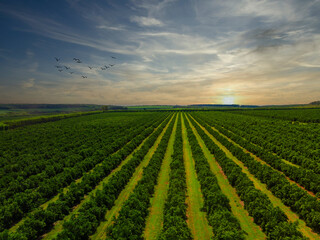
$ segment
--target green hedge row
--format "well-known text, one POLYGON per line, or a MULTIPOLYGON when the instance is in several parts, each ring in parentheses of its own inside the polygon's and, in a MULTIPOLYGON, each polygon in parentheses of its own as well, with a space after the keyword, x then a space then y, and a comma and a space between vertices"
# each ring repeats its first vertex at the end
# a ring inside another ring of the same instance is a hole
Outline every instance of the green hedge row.
POLYGON ((183 145, 181 123, 181 118, 179 118, 177 124, 175 139, 173 149, 172 160, 170 164, 169 189, 168 188, 167 198, 164 206, 163 215, 163 226, 159 238, 159 240, 175 239, 180 240, 189 240, 193 239, 189 228, 186 221, 187 221, 186 210, 187 212, 186 197, 187 188, 186 179, 186 174, 184 165, 183 152, 183 145))
POLYGON ((192 153, 193 158, 195 162, 195 167, 197 174, 198 179, 200 183, 201 189, 204 199, 204 205, 203 209, 206 213, 209 224, 212 226, 214 235, 213 239, 220 240, 224 239, 225 240, 230 239, 241 240, 245 240, 245 232, 241 228, 239 220, 235 217, 231 211, 231 207, 229 203, 229 199, 223 194, 219 185, 216 177, 211 170, 208 161, 205 156, 187 120, 185 120, 189 142, 191 147, 192 153))
MULTIPOLYGON (((157 130, 153 132, 154 129, 159 125, 155 123, 152 127, 146 129, 142 134, 136 137, 127 145, 115 154, 110 156, 99 166, 92 171, 86 174, 79 183, 72 183, 67 193, 59 195, 59 198, 56 202, 50 203, 46 209, 38 209, 28 217, 24 223, 18 228, 16 233, 10 234, 8 239, 35 239, 53 227, 53 223, 61 219, 72 211, 72 207, 79 203, 83 198, 85 194, 89 192, 104 178, 126 158, 148 135, 153 134, 146 140, 145 144, 150 144, 155 141, 156 137, 160 134, 161 130, 169 120, 168 117, 157 130)), ((9 233, 5 232, 0 236, 4 236, 9 233)), ((136 157, 141 148, 134 156, 136 157)), ((147 147, 143 147, 144 150, 147 147)))
POLYGON ((133 192, 128 199, 123 205, 120 211, 118 216, 115 220, 113 225, 108 230, 107 234, 109 239, 143 239, 143 233, 145 226, 145 221, 149 213, 150 199, 154 192, 154 188, 157 183, 158 177, 167 148, 170 136, 171 136, 174 124, 175 121, 172 121, 167 130, 163 136, 155 152, 150 160, 149 164, 144 169, 142 178, 138 182, 133 192))
MULTIPOLYGON (((269 239, 305 239, 297 229, 297 225, 289 222, 284 212, 278 207, 274 207, 268 196, 261 191, 255 188, 254 184, 236 163, 226 156, 226 155, 198 125, 193 119, 190 119, 208 148, 222 168, 228 179, 230 184, 236 189, 237 193, 243 202, 245 208, 253 218, 255 223, 261 227, 269 239)), ((264 174, 264 170, 260 168, 261 174, 264 174)), ((222 139, 218 138, 218 140, 223 142, 222 139)), ((210 131, 210 135, 214 132, 210 131)), ((211 129, 205 128, 209 131, 211 129)), ((227 146, 229 150, 229 146, 227 146)))

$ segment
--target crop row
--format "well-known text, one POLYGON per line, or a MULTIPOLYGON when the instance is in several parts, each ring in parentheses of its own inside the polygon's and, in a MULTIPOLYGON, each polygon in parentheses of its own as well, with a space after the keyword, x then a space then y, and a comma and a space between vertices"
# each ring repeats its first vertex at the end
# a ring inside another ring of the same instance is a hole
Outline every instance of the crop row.
POLYGON ((243 162, 250 172, 255 176, 262 182, 266 184, 269 190, 277 197, 281 199, 284 204, 288 206, 300 216, 306 223, 310 227, 316 232, 320 232, 320 202, 314 197, 310 195, 305 191, 296 185, 291 183, 287 180, 283 174, 276 171, 269 166, 261 163, 255 160, 249 153, 245 153, 240 147, 236 146, 229 141, 218 133, 207 126, 203 124, 206 128, 208 132, 212 135, 232 152, 239 160, 243 162))
MULTIPOLYGON (((291 161, 293 163, 299 165, 304 168, 310 170, 307 174, 315 176, 312 172, 317 173, 315 174, 320 174, 320 164, 317 160, 309 159, 311 158, 301 156, 296 153, 287 153, 286 151, 282 152, 278 156, 279 152, 278 148, 274 143, 268 143, 264 142, 263 138, 259 139, 258 144, 253 144, 249 139, 255 141, 250 134, 247 133, 247 131, 242 131, 225 123, 223 124, 220 122, 216 122, 211 119, 206 118, 206 120, 213 124, 221 131, 230 138, 234 135, 238 135, 238 140, 243 142, 245 141, 249 143, 248 146, 254 152, 258 154, 268 155, 268 158, 277 159, 281 160, 281 156, 286 159, 291 161), (268 151, 272 151, 278 154, 276 155, 272 154, 268 151)), ((308 185, 308 180, 304 182, 308 185)), ((302 174, 298 174, 299 177, 302 174)), ((298 176, 295 176, 294 179, 298 176)), ((314 191, 317 192, 319 191, 314 191)))
MULTIPOLYGON (((69 221, 65 222, 64 226, 64 230, 57 237, 57 239, 86 239, 94 233, 99 224, 103 219, 106 211, 110 209, 114 204, 114 202, 117 198, 122 190, 126 185, 129 181, 137 166, 139 165, 150 148, 154 143, 162 130, 163 130, 164 126, 163 126, 157 130, 157 134, 148 139, 145 143, 124 166, 110 179, 106 185, 104 185, 103 190, 97 192, 96 196, 93 198, 80 209, 79 214, 73 215, 69 221)), ((171 122, 170 127, 172 124, 172 120, 171 122)))
POLYGON ((167 197, 163 212, 163 225, 162 230, 159 237, 159 240, 174 239, 180 239, 191 240, 192 236, 189 228, 186 221, 187 220, 186 211, 187 211, 186 198, 187 187, 186 182, 186 176, 183 157, 182 131, 181 128, 181 121, 180 117, 177 121, 177 125, 175 139, 173 149, 172 160, 170 164, 169 188, 168 190, 167 197))
POLYGON ((190 126, 188 121, 186 120, 187 133, 192 152, 192 155, 195 162, 195 167, 197 175, 199 181, 201 186, 201 190, 204 198, 204 205, 203 209, 206 213, 209 224, 213 227, 214 239, 245 239, 244 231, 241 229, 239 221, 231 212, 231 207, 229 203, 229 199, 223 194, 219 185, 216 176, 212 172, 209 164, 190 126))
MULTIPOLYGON (((292 124, 286 121, 265 119, 252 116, 238 115, 227 113, 214 113, 212 112, 206 115, 211 118, 216 123, 233 131, 236 130, 240 136, 244 136, 247 140, 256 144, 268 150, 277 154, 281 157, 293 163, 301 165, 304 161, 309 161, 303 166, 307 167, 313 161, 317 162, 320 158, 320 144, 319 140, 320 130, 320 126, 317 124, 307 125, 309 124, 302 125, 292 124)), ((199 116, 203 116, 203 114, 199 114, 199 116)))
MULTIPOLYGON (((0 220, 0 230, 3 230, 11 226, 11 224, 17 221, 23 217, 23 214, 35 208, 55 194, 59 192, 61 188, 67 185, 87 171, 91 169, 98 163, 104 160, 106 157, 98 151, 93 157, 89 157, 82 161, 78 163, 72 168, 68 168, 63 172, 57 175, 50 179, 46 179, 35 191, 29 190, 25 192, 19 193, 14 196, 10 202, 6 202, 1 206, 0 211, 1 215, 0 220)), ((131 139, 135 136, 141 133, 146 128, 143 126, 134 131, 131 132, 122 138, 121 138, 116 141, 111 149, 115 151, 124 145, 131 139)), ((108 157, 107 160, 112 161, 108 157)))
MULTIPOLYGON (((191 117, 192 123, 204 141, 207 147, 213 155, 222 168, 228 179, 230 184, 236 189, 237 193, 243 202, 245 208, 254 219, 254 222, 261 227, 269 239, 303 239, 302 234, 297 230, 297 226, 294 224, 289 222, 284 212, 281 211, 278 207, 274 207, 272 203, 269 199, 266 194, 255 188, 253 183, 237 164, 229 158, 225 154, 191 117)), ((207 132, 211 129, 207 128, 207 132)), ((220 141, 219 137, 217 140, 220 141)))
MULTIPOLYGON (((105 157, 119 149, 132 139, 130 138, 140 133, 153 122, 149 120, 128 130, 130 137, 124 130, 123 133, 117 131, 112 133, 112 135, 106 136, 106 141, 103 142, 111 147, 108 150, 103 152, 100 150, 92 151, 80 157, 67 158, 72 159, 72 163, 69 161, 59 161, 50 163, 45 162, 51 166, 46 169, 54 169, 48 174, 48 170, 24 180, 21 177, 14 181, 1 191, 0 197, 2 205, 7 205, 16 199, 26 199, 28 194, 33 193, 39 193, 37 197, 39 203, 40 202, 56 194, 57 190, 67 185, 70 181, 77 178, 97 164, 102 161, 105 157), (29 189, 35 189, 33 190, 28 190, 29 189)), ((93 144, 94 148, 99 148, 94 144, 93 144)), ((29 163, 33 165, 37 163, 29 163)))
POLYGON ((97 148, 102 153, 111 153, 116 145, 112 143, 119 141, 119 138, 125 136, 126 132, 125 129, 132 128, 133 125, 141 126, 148 122, 153 122, 154 116, 146 116, 145 119, 135 118, 135 121, 122 121, 114 122, 112 117, 104 119, 104 125, 98 129, 94 126, 86 126, 83 128, 70 119, 61 123, 53 123, 48 126, 39 125, 21 129, 5 132, 0 135, 1 146, 0 163, 4 165, 0 169, 0 178, 1 193, 6 192, 1 195, 0 199, 6 198, 15 193, 20 192, 26 189, 37 187, 36 184, 63 171, 64 168, 74 166, 77 162, 81 161, 97 152, 97 148))
POLYGON ((1 122, 0 126, 0 130, 6 130, 24 126, 38 123, 42 123, 55 121, 64 119, 69 118, 87 115, 89 115, 101 113, 101 111, 93 111, 89 112, 81 112, 66 114, 59 114, 47 116, 42 116, 27 118, 23 119, 13 120, 2 122, 1 122))
POLYGON ((137 184, 133 192, 128 199, 123 205, 120 211, 118 216, 115 220, 114 224, 108 229, 109 233, 110 239, 142 239, 143 231, 145 227, 145 221, 147 216, 148 216, 150 204, 150 199, 154 192, 154 188, 157 183, 158 177, 162 164, 163 159, 165 155, 170 137, 173 129, 174 121, 172 121, 162 138, 155 152, 150 160, 149 164, 144 168, 143 175, 141 179, 137 184))
POLYGON ((214 125, 217 130, 222 133, 241 146, 254 154, 259 157, 264 161, 274 168, 282 172, 292 180, 298 183, 307 189, 311 191, 316 194, 320 192, 320 176, 313 171, 287 164, 278 156, 269 152, 263 148, 252 143, 248 141, 244 138, 233 133, 213 123, 210 119, 206 119, 206 122, 210 124, 210 125, 214 125))
MULTIPOLYGON (((134 139, 124 148, 115 154, 111 156, 99 166, 85 176, 81 182, 72 185, 66 194, 61 194, 59 198, 56 202, 52 203, 45 209, 40 209, 33 214, 19 227, 15 233, 9 234, 9 239, 35 239, 51 228, 54 222, 61 219, 71 211, 73 206, 80 202, 85 194, 93 189, 96 184, 109 174, 115 168, 121 163, 123 159, 131 153, 145 138, 148 135, 153 131, 157 124, 154 125, 154 126, 148 129, 140 136, 134 139)), ((121 171, 123 175, 128 173, 128 163, 122 167, 120 171, 116 173, 104 187, 102 191, 98 190, 93 198, 89 202, 84 204, 80 210, 80 212, 93 204, 98 204, 100 213, 101 215, 105 208, 111 206, 116 198, 110 193, 120 187, 116 183, 121 171), (103 195, 106 188, 109 188, 109 194, 103 195), (103 200, 105 205, 101 204, 103 200)), ((140 149, 134 153, 132 159, 139 160, 145 151, 146 152, 153 143, 162 130, 169 119, 166 119, 160 126, 144 143, 140 149)), ((87 232, 91 229, 87 229, 84 224, 84 228, 87 232)), ((71 224, 68 221, 66 225, 71 224)), ((6 231, 3 235, 8 234, 6 231)))
POLYGON ((302 109, 298 109, 276 110, 269 109, 259 110, 254 110, 234 111, 231 113, 237 114, 241 114, 255 116, 261 116, 263 117, 280 119, 292 121, 306 122, 313 123, 319 123, 320 121, 320 110, 319 108, 315 109, 311 109, 303 108, 302 109))
MULTIPOLYGON (((49 204, 48 208, 54 213, 53 209, 58 205, 59 207, 65 209, 62 211, 66 214, 66 210, 70 211, 72 206, 76 204, 82 199, 84 194, 90 191, 96 184, 98 182, 110 173, 128 154, 135 149, 138 144, 148 135, 152 132, 154 128, 158 126, 158 121, 148 128, 139 135, 132 139, 129 144, 125 146, 115 154, 111 155, 104 160, 101 165, 99 165, 90 172, 83 177, 80 182, 71 184, 66 194, 59 194, 59 201, 49 204)), ((7 221, 12 220, 8 216, 10 212, 6 214, 8 215, 3 215, 1 219, 3 221, 7 221)), ((58 213, 59 217, 62 216, 60 212, 62 210, 57 210, 54 212, 58 213)), ((134 133, 128 135, 128 137, 134 137, 134 133)), ((37 211, 30 217, 37 216, 37 211)), ((13 218, 17 216, 13 214, 13 218)), ((9 210, 13 208, 7 209, 9 210)))
POLYGON ((126 128, 127 129, 148 119, 157 119, 156 115, 146 113, 134 114, 129 117, 125 114, 114 113, 112 114, 99 114, 67 119, 55 122, 35 125, 8 131, 0 132, 0 184, 6 179, 8 180, 0 188, 6 187, 8 183, 11 183, 13 179, 24 179, 45 170, 49 175, 53 172, 49 166, 55 162, 67 163, 73 161, 72 157, 82 158, 97 150, 92 147, 98 147, 103 151, 109 150, 109 144, 105 144, 109 137, 113 136, 115 131, 122 134, 126 128))
POLYGON ((57 155, 56 161, 61 158, 65 158, 78 150, 79 155, 83 152, 79 150, 86 149, 87 148, 82 147, 86 140, 91 142, 93 138, 90 133, 95 133, 93 126, 88 125, 84 127, 85 122, 91 121, 102 118, 105 126, 100 126, 100 136, 108 135, 109 132, 118 131, 124 127, 128 127, 129 123, 126 121, 120 121, 116 125, 112 118, 106 118, 105 114, 94 115, 64 120, 52 123, 41 124, 13 130, 0 133, 0 140, 2 144, 0 146, 1 157, 0 165, 1 163, 0 174, 1 178, 5 177, 7 178, 9 173, 16 173, 15 178, 20 177, 25 178, 35 174, 40 170, 41 171, 46 169, 45 161, 49 161, 57 155), (53 151, 58 148, 61 151, 53 151), (59 152, 68 153, 64 155, 59 152), (32 161, 36 166, 30 164, 32 161))

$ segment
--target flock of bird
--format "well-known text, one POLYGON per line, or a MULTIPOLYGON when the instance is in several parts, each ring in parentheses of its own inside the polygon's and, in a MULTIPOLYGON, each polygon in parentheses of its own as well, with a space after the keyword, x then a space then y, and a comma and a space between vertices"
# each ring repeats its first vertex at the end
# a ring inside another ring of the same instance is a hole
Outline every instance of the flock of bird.
MULTIPOLYGON (((76 72, 72 71, 70 66, 62 65, 55 65, 55 66, 59 72, 63 72, 64 70, 70 72, 68 73, 73 74, 76 72), (68 71, 69 70, 71 71, 68 71)), ((106 64, 108 65, 98 66, 100 67, 89 66, 87 67, 91 70, 95 68, 103 70, 107 70, 107 69, 112 67, 116 65, 114 64, 106 64)), ((73 61, 76 63, 82 63, 82 61, 78 58, 73 58, 73 61)), ((55 57, 54 58, 58 64, 59 63, 60 63, 61 58, 55 57)), ((81 75, 82 78, 87 78, 87 76, 85 75, 81 75)), ((113 56, 109 56, 113 59, 117 59, 117 58, 113 56)))

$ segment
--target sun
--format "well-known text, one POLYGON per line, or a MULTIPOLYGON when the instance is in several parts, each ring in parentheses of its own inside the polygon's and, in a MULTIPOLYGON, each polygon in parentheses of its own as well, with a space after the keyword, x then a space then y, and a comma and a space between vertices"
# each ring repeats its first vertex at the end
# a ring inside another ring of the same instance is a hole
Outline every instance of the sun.
POLYGON ((225 104, 229 105, 234 104, 235 100, 234 96, 224 96, 222 99, 223 104, 225 104))

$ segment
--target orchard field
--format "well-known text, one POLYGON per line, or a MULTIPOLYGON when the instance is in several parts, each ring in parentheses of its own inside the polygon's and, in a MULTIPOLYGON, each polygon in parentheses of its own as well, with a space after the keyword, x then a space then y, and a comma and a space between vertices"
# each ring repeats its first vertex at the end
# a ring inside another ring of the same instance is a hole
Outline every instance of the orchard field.
POLYGON ((58 240, 103 239, 157 239, 161 240, 192 239, 251 239, 320 239, 320 109, 295 109, 288 110, 206 111, 110 112, 76 116, 56 121, 36 124, 0 131, 0 240, 54 239, 58 240))

